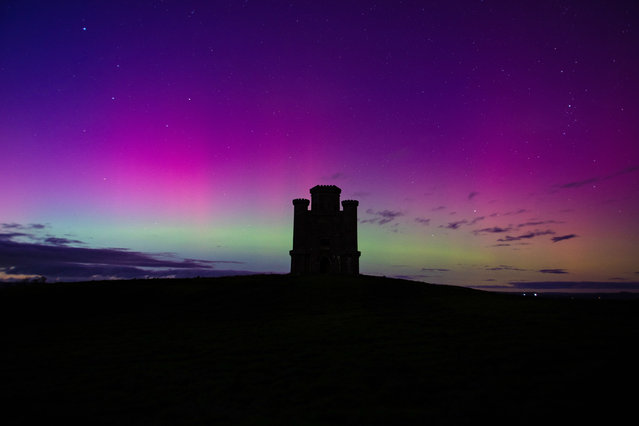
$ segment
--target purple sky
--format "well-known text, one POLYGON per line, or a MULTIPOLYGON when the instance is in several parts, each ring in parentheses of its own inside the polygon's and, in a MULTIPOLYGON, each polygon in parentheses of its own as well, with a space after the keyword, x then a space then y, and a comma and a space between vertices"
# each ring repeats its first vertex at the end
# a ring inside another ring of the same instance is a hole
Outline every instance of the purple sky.
POLYGON ((314 184, 338 184, 344 198, 359 199, 361 272, 482 288, 563 290, 579 288, 634 289, 639 283, 639 78, 639 7, 635 2, 531 1, 352 2, 244 1, 20 1, 1 2, 0 20, 0 281, 45 275, 51 280, 164 275, 184 276, 218 274, 225 271, 288 272, 292 239, 292 198, 305 197, 314 184))

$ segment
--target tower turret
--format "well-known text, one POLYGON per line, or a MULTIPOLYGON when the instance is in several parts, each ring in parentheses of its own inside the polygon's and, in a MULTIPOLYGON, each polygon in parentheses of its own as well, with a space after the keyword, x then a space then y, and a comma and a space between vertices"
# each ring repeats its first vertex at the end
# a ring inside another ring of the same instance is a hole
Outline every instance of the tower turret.
POLYGON ((338 212, 340 209, 340 199, 341 189, 334 185, 317 185, 310 190, 312 203, 311 204, 311 211, 318 213, 329 213, 338 212))

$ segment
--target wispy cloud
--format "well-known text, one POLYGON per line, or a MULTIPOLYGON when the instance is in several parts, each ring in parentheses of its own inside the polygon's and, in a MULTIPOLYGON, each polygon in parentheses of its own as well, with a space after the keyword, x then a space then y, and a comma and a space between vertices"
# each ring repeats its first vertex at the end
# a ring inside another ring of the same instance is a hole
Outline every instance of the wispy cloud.
POLYGON ((416 219, 415 217, 415 222, 419 223, 420 224, 425 226, 430 224, 430 218, 425 218, 417 217, 416 219))
POLYGON ((564 269, 541 269, 537 272, 543 273, 550 274, 567 274, 568 272, 564 269))
POLYGON ((555 185, 557 188, 564 189, 578 188, 586 185, 590 185, 594 184, 637 171, 639 171, 639 164, 634 166, 628 167, 611 174, 603 176, 598 176, 576 181, 555 185))
POLYGON ((4 229, 18 229, 23 230, 38 229, 42 229, 46 228, 46 224, 32 223, 25 225, 17 223, 1 223, 0 227, 4 229))
POLYGON ((529 210, 525 209, 522 208, 522 209, 515 210, 507 212, 502 214, 502 216, 506 216, 523 214, 524 213, 529 212, 529 210))
POLYGON ((570 234, 568 235, 559 236, 555 237, 551 238, 551 239, 554 243, 565 240, 570 239, 577 237, 577 235, 575 234, 570 234))
POLYGON ((68 244, 85 244, 78 240, 70 240, 66 238, 49 237, 43 241, 27 243, 13 240, 17 237, 29 237, 28 233, 0 233, 0 279, 9 280, 27 276, 45 276, 52 280, 72 281, 93 279, 173 276, 185 277, 192 276, 209 276, 220 275, 220 271, 213 267, 218 264, 241 264, 236 261, 214 261, 191 259, 179 259, 173 254, 152 254, 117 248, 97 248, 75 247, 68 244))
POLYGON ((471 200, 479 194, 479 192, 473 191, 474 192, 470 192, 468 196, 468 199, 471 200))
POLYGON ((78 240, 74 240, 61 237, 49 237, 44 240, 46 243, 54 245, 59 246, 74 244, 84 244, 84 242, 78 240))
POLYGON ((485 216, 480 216, 473 219, 467 224, 472 225, 473 225, 480 221, 484 220, 485 218, 485 216))
POLYGON ((556 233, 551 230, 541 231, 538 230, 517 236, 507 236, 503 238, 498 239, 497 241, 502 242, 507 242, 518 241, 524 239, 528 239, 544 235, 553 235, 556 233))
POLYGON ((420 270, 430 272, 447 272, 451 270, 444 268, 423 268, 420 270))
POLYGON ((552 290, 556 291, 573 290, 586 290, 609 291, 622 291, 639 290, 639 282, 597 282, 581 281, 577 282, 573 281, 544 281, 540 282, 509 282, 515 289, 540 290, 552 290))
POLYGON ((472 232, 476 235, 479 235, 483 233, 502 233, 511 231, 513 229, 510 227, 504 228, 495 226, 495 227, 482 228, 482 229, 475 230, 472 232))
POLYGON ((402 212, 398 211, 387 210, 377 211, 377 212, 371 209, 367 209, 366 213, 373 216, 372 218, 361 220, 361 223, 375 223, 379 225, 383 225, 387 223, 391 222, 397 218, 404 215, 402 212))
POLYGON ((526 271, 526 269, 518 268, 513 266, 507 265, 498 265, 500 266, 492 267, 485 267, 485 270, 492 271, 500 271, 504 270, 509 271, 526 271))
POLYGON ((518 228, 529 226, 536 226, 550 224, 560 224, 564 223, 563 221, 547 220, 545 221, 531 221, 523 223, 518 224, 517 227, 518 228))
POLYGON ((468 223, 468 221, 466 220, 459 220, 461 221, 450 222, 446 225, 440 225, 440 228, 452 229, 454 230, 458 229, 464 224, 468 223))

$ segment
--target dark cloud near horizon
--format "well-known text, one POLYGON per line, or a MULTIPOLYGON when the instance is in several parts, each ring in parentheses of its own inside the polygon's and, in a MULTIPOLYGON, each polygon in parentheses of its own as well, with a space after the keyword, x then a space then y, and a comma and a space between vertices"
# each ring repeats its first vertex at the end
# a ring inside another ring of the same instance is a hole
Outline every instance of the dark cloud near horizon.
POLYGON ((499 271, 503 270, 512 271, 526 271, 526 269, 523 269, 515 267, 508 265, 500 265, 496 267, 485 267, 484 269, 488 271, 499 271))
POLYGON ((416 219, 415 217, 415 222, 419 223, 420 224, 425 226, 430 224, 430 218, 425 218, 417 217, 416 219))
POLYGON ((543 281, 539 282, 508 282, 516 289, 523 289, 527 290, 531 289, 536 290, 590 290, 613 291, 622 291, 639 290, 639 282, 604 282, 574 281, 543 281))
POLYGON ((16 223, 2 223, 2 228, 7 229, 24 229, 24 226, 20 224, 16 223))
POLYGON ((0 233, 0 242, 5 241, 9 241, 16 237, 31 237, 31 235, 29 234, 24 233, 20 232, 9 232, 7 233, 0 233))
POLYGON ((423 268, 420 270, 430 272, 447 272, 451 270, 444 268, 423 268))
POLYGON ((15 236, 29 236, 23 233, 12 233, 10 234, 0 234, 0 271, 9 276, 34 275, 44 276, 52 280, 88 280, 95 277, 116 278, 141 278, 151 276, 206 276, 219 275, 220 271, 214 269, 213 264, 240 264, 244 262, 230 261, 212 261, 192 259, 164 259, 157 255, 117 248, 92 248, 68 246, 67 242, 78 241, 52 237, 48 238, 49 243, 28 243, 13 241, 15 236))
POLYGON ((44 240, 46 243, 58 246, 64 245, 77 244, 85 244, 84 242, 77 240, 73 240, 61 237, 49 237, 44 240))
POLYGON ((564 269, 561 269, 557 268, 555 269, 541 269, 537 272, 543 273, 550 274, 565 274, 569 273, 564 269))
POLYGON ((568 235, 553 237, 551 239, 553 243, 569 239, 575 238, 578 236, 575 234, 568 234, 568 235))
POLYGON ((46 224, 33 223, 25 225, 24 225, 17 223, 2 223, 1 226, 5 229, 19 229, 23 230, 34 229, 42 229, 46 228, 46 224))

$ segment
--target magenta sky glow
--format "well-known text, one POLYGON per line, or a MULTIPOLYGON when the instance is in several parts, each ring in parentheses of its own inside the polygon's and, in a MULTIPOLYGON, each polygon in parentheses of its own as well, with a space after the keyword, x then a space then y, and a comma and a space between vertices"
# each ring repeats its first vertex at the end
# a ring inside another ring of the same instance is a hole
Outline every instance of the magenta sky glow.
POLYGON ((361 272, 499 290, 639 289, 639 260, 635 254, 639 238, 639 99, 639 8, 632 2, 528 1, 386 2, 222 1, 54 2, 3 1, 0 17, 0 198, 0 281, 43 275, 54 280, 170 275, 179 276, 209 275, 229 271, 288 272, 292 232, 292 198, 305 197, 315 184, 335 184, 343 188, 343 197, 360 200, 361 272), (126 253, 139 256, 122 264, 126 253), (140 258, 166 261, 143 264, 140 258))

